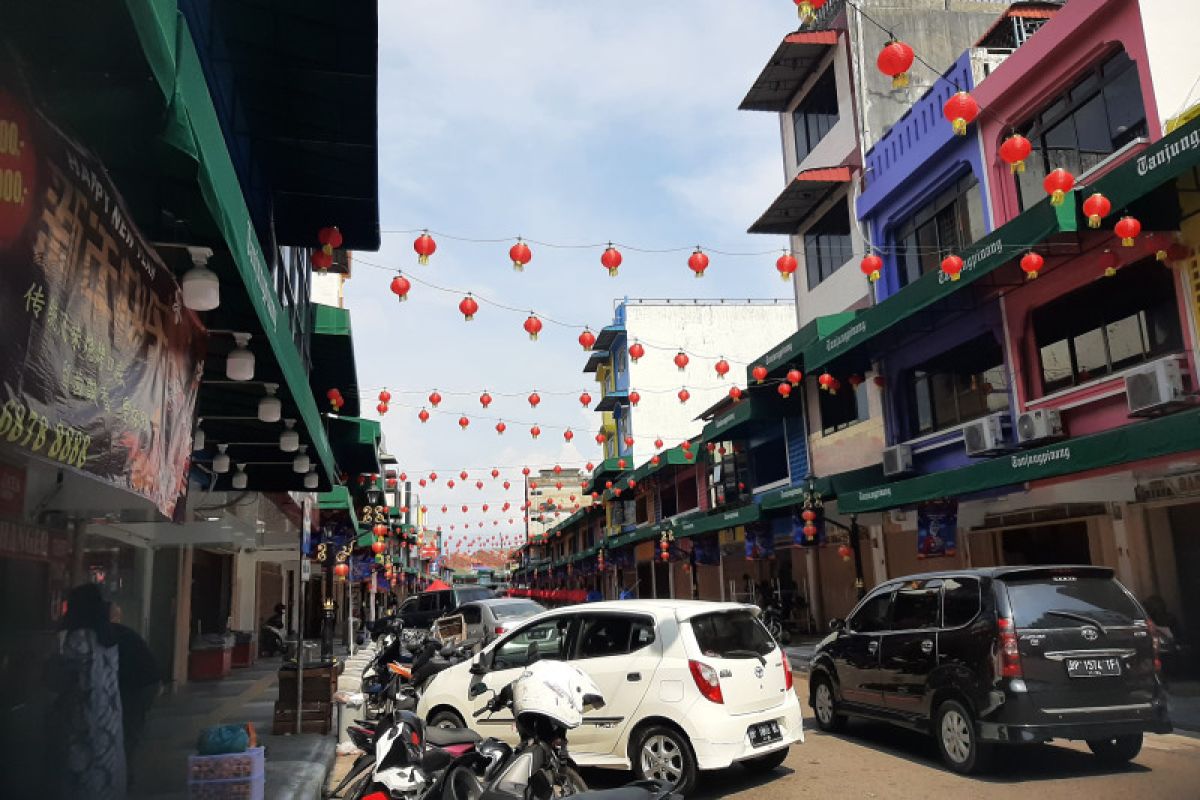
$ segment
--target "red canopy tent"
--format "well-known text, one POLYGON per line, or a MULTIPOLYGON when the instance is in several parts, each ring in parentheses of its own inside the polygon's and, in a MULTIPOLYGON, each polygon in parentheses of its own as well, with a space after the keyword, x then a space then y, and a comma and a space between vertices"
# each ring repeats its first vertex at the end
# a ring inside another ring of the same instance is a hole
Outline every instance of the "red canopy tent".
POLYGON ((452 587, 439 579, 432 581, 425 589, 424 592, 437 591, 442 591, 451 589, 452 587))

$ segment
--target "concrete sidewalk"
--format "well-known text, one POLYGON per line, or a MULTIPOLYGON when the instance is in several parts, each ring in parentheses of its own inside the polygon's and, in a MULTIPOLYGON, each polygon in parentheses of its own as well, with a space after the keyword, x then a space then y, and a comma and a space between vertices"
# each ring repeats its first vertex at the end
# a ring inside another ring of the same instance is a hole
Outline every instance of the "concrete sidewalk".
POLYGON ((223 681, 190 683, 174 694, 160 697, 148 718, 140 749, 135 755, 133 767, 134 785, 130 793, 131 800, 181 800, 188 797, 187 756, 194 754, 198 735, 204 728, 225 724, 254 723, 260 744, 266 748, 265 798, 269 800, 320 800, 334 758, 337 729, 329 734, 272 735, 274 703, 278 695, 277 671, 282 661, 276 657, 258 661, 253 667, 237 669, 223 681))

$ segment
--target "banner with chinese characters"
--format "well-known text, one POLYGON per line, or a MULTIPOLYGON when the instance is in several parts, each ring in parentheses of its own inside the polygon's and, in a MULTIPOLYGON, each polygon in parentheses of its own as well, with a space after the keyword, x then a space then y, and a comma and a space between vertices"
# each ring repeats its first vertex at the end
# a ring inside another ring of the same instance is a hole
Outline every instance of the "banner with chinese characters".
POLYGON ((931 557, 952 556, 956 554, 957 536, 957 500, 923 502, 918 507, 918 529, 917 534, 918 558, 922 559, 931 557))
POLYGON ((0 342, 0 447, 15 448, 78 470, 145 497, 169 518, 186 490, 193 418, 203 364, 204 338, 196 318, 183 306, 177 280, 136 228, 103 165, 15 95, 0 88, 0 342))

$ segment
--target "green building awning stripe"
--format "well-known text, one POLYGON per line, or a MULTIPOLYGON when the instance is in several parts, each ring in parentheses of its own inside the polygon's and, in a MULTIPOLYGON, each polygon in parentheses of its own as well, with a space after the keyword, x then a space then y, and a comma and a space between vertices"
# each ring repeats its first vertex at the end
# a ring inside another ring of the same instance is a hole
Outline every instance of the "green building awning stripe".
POLYGON ((838 513, 861 513, 912 505, 927 500, 957 497, 983 491, 1179 453, 1200 448, 1200 408, 1186 411, 1153 420, 1135 423, 1111 430, 1083 436, 980 462, 955 470, 931 474, 857 490, 838 496, 838 513))
POLYGON ((380 441, 382 436, 381 424, 377 421, 345 416, 329 416, 329 437, 339 466, 349 474, 378 473, 381 469, 378 454, 380 441))
POLYGON ((673 524, 674 535, 678 538, 684 538, 720 530, 737 527, 756 521, 760 518, 760 507, 756 504, 750 504, 734 510, 714 513, 703 516, 693 516, 673 524))
POLYGON ((1117 218, 1121 209, 1165 183, 1200 165, 1200 117, 1178 128, 1086 187, 1080 188, 1079 193, 1085 198, 1095 192, 1100 192, 1111 202, 1114 210, 1112 218, 1117 218))
POLYGON ((845 311, 816 318, 747 366, 747 385, 754 386, 753 368, 761 364, 768 369, 768 378, 778 378, 794 365, 801 365, 804 351, 819 339, 827 336, 848 323, 857 315, 858 311, 845 311))
POLYGON ((963 290, 976 281, 1016 258, 1028 248, 1056 233, 1076 231, 1076 194, 1070 193, 1060 206, 1052 206, 1048 197, 980 240, 974 246, 959 254, 965 262, 959 281, 951 281, 939 270, 928 272, 896 294, 857 315, 852 321, 806 347, 803 356, 805 367, 810 373, 886 333, 898 324, 937 302, 963 290))
MULTIPOLYGON (((884 476, 880 464, 866 467, 814 479, 814 491, 824 501, 835 499, 844 494, 863 488, 884 482, 884 476)), ((802 484, 774 490, 763 494, 759 500, 762 510, 773 510, 790 507, 802 503, 807 485, 802 484)))
POLYGON ((292 337, 287 315, 283 310, 274 289, 274 280, 255 233, 239 181, 228 150, 193 39, 175 1, 126 0, 126 5, 150 67, 163 94, 165 110, 163 140, 196 161, 198 183, 205 202, 233 258, 255 312, 313 444, 313 453, 324 469, 327 482, 335 484, 334 461, 306 371, 292 337))
POLYGON ((320 493, 317 497, 317 507, 320 512, 344 512, 348 515, 350 524, 357 528, 358 522, 352 497, 346 486, 335 484, 330 491, 320 493))
POLYGON ((352 335, 350 313, 349 309, 316 303, 312 304, 313 312, 313 328, 312 333, 318 335, 343 336, 348 337, 352 335))

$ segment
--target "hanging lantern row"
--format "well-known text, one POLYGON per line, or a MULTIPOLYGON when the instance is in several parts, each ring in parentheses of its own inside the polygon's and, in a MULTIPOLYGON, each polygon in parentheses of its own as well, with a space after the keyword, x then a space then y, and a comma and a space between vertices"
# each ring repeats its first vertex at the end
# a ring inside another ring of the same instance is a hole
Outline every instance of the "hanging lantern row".
POLYGON ((345 401, 339 389, 335 387, 327 390, 326 396, 334 412, 338 412, 344 406, 345 401))
POLYGON ((339 229, 335 226, 322 227, 318 232, 318 242, 320 247, 312 252, 311 261, 313 269, 324 272, 333 266, 333 251, 341 247, 343 243, 343 237, 339 229))
POLYGON ((379 403, 376 408, 381 417, 386 414, 389 408, 389 403, 392 396, 385 388, 378 394, 379 403))
POLYGON ((675 539, 673 532, 669 529, 662 532, 660 537, 659 546, 660 551, 659 556, 660 561, 667 562, 670 560, 670 548, 675 539))

